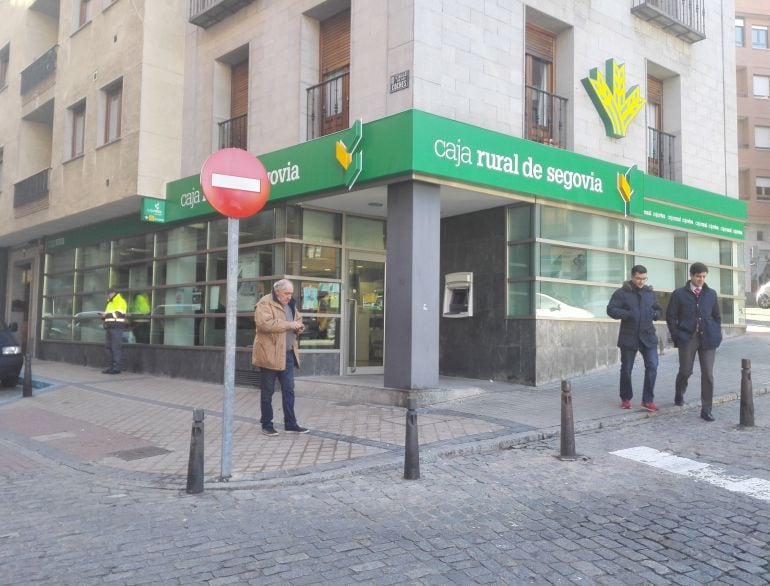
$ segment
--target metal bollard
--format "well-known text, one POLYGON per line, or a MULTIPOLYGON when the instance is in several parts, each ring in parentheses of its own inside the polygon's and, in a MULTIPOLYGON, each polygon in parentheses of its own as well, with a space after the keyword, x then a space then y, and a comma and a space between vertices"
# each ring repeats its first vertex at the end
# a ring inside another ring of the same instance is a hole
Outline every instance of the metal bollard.
POLYGON ((25 356, 24 361, 24 376, 22 388, 23 393, 22 394, 23 397, 32 397, 33 395, 31 364, 32 358, 31 353, 28 351, 25 356))
POLYGON ((407 401, 405 448, 404 473, 404 479, 413 480, 420 478, 419 463, 419 453, 418 432, 416 408, 416 398, 410 396, 407 401))
POLYGON ((575 446, 574 425, 572 406, 571 387, 571 383, 566 380, 562 380, 561 385, 562 394, 561 395, 561 432, 560 436, 561 444, 559 459, 564 460, 572 461, 577 459, 575 446))
POLYGON ((740 401, 740 427, 754 427, 754 421, 753 387, 751 377, 751 360, 742 358, 741 394, 740 401))
POLYGON ((189 494, 198 494, 203 492, 204 480, 204 413, 203 409, 195 409, 193 412, 193 420, 188 467, 188 471, 186 492, 189 494))

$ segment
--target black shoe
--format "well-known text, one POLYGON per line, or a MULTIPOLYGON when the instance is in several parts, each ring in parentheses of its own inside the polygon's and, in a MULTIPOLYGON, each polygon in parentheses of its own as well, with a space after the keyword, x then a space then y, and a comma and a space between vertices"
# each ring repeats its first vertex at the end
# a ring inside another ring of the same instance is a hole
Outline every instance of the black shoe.
POLYGON ((309 432, 310 431, 306 428, 302 427, 298 425, 293 425, 295 426, 285 426, 285 431, 304 434, 309 432))
POLYGON ((113 369, 108 374, 116 375, 121 373, 121 370, 113 369))
POLYGON ((113 370, 114 369, 108 368, 101 371, 104 374, 112 374, 113 370))
POLYGON ((263 427, 262 430, 262 434, 268 436, 277 436, 278 432, 271 426, 267 426, 269 427, 263 427))
POLYGON ((683 406, 684 404, 684 400, 683 393, 681 393, 677 391, 675 394, 674 404, 677 406, 683 406))
POLYGON ((701 411, 700 417, 704 420, 710 422, 716 421, 715 420, 715 419, 711 413, 711 411, 707 411, 703 410, 705 411, 701 411))

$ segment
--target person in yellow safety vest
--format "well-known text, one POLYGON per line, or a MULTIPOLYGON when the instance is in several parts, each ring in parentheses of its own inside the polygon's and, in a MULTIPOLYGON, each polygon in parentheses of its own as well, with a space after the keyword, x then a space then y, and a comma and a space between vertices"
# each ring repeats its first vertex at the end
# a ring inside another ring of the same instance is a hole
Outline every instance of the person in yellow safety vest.
POLYGON ((139 292, 133 298, 129 310, 129 317, 130 317, 135 339, 137 343, 149 344, 149 340, 150 328, 149 315, 151 311, 150 302, 147 294, 143 292, 139 292))
POLYGON ((104 311, 101 315, 106 333, 105 338, 105 343, 109 365, 106 369, 101 372, 107 374, 120 374, 122 366, 122 338, 126 322, 127 304, 124 298, 112 287, 107 290, 107 303, 104 311))

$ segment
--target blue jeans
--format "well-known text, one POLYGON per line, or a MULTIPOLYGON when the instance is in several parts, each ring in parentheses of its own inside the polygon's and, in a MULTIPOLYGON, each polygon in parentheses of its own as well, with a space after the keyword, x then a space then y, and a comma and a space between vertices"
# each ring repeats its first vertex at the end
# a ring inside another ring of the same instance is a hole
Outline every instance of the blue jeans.
POLYGON ((657 374, 658 360, 657 347, 648 348, 641 346, 637 349, 621 349, 620 393, 621 400, 629 400, 633 397, 632 374, 635 359, 637 352, 641 353, 643 358, 645 371, 642 402, 651 404, 654 400, 654 388, 657 374))
POLYGON ((281 386, 282 400, 282 405, 284 416, 284 427, 291 427, 298 426, 294 410, 294 356, 293 351, 286 351, 286 368, 282 371, 261 368, 261 379, 260 383, 261 395, 261 417, 260 421, 263 428, 273 426, 273 414, 272 399, 277 378, 281 386))

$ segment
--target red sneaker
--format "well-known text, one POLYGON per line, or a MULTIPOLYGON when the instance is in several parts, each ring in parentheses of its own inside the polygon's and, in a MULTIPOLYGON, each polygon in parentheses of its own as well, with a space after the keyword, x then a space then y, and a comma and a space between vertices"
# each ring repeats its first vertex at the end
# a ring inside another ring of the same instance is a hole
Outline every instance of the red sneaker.
POLYGON ((621 409, 631 409, 632 405, 630 400, 622 400, 621 403, 621 409))
POLYGON ((652 402, 648 403, 641 403, 641 406, 648 411, 653 412, 654 412, 658 411, 658 407, 653 403, 652 402))

